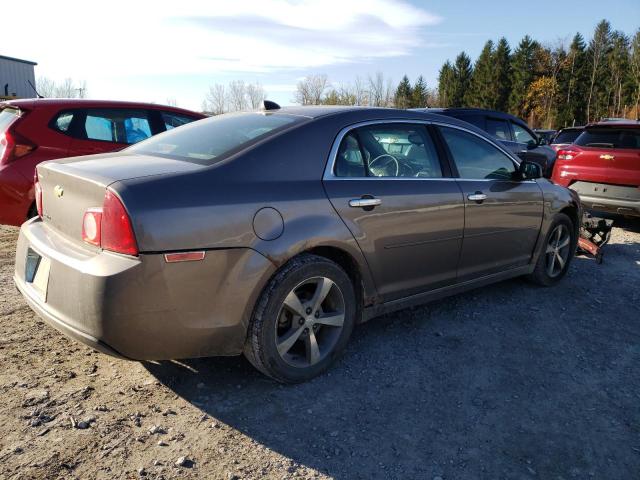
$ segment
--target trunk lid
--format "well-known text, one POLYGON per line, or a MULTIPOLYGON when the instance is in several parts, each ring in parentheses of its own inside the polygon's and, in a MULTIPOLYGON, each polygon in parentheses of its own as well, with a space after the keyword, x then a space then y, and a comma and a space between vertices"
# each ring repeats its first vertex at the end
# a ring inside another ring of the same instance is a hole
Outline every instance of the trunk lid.
POLYGON ((566 176, 580 180, 610 184, 633 186, 640 186, 640 128, 635 127, 602 126, 589 127, 577 138, 574 144, 564 148, 564 150, 574 152, 573 159, 562 161, 562 169, 566 171, 566 176))
POLYGON ((106 190, 109 185, 121 180, 202 169, 202 166, 192 163, 152 156, 111 153, 44 162, 37 167, 39 182, 42 190, 43 220, 47 225, 73 242, 84 245, 88 248, 99 250, 82 241, 82 221, 87 208, 102 207, 106 190))

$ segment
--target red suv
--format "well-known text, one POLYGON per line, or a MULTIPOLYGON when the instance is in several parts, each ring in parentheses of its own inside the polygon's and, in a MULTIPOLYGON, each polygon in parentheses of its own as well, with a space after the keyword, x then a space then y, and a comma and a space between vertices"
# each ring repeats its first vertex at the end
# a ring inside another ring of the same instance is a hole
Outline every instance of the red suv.
POLYGON ((199 113, 172 107, 144 103, 59 99, 31 99, 0 102, 0 224, 20 225, 29 218, 36 215, 33 182, 35 166, 42 161, 66 157, 111 152, 170 129, 206 117, 199 113))
POLYGON ((574 143, 559 150, 552 178, 554 182, 575 190, 580 196, 581 201, 585 207, 595 210, 631 216, 640 216, 640 122, 627 120, 625 121, 608 121, 587 125, 582 133, 575 139, 574 143))

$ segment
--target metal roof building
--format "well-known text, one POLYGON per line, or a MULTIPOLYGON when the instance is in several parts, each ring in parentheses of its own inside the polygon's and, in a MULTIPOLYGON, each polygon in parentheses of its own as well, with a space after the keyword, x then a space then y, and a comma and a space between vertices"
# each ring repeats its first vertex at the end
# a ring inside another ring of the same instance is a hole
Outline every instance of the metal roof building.
POLYGON ((34 67, 36 63, 31 61, 0 55, 0 100, 4 99, 19 98, 32 98, 37 96, 34 89, 31 85, 35 86, 35 76, 34 67))

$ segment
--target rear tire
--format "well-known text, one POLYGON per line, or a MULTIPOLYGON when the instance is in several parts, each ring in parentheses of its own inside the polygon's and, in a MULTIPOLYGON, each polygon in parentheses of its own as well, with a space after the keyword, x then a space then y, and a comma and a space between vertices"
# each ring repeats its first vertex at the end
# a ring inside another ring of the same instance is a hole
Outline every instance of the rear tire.
POLYGON ((262 373, 282 383, 299 383, 310 379, 322 373, 343 353, 355 324, 357 308, 354 288, 349 277, 339 265, 325 258, 309 254, 302 254, 289 262, 272 278, 261 294, 250 322, 244 353, 247 359, 262 373))
POLYGON ((572 259, 575 255, 578 240, 576 228, 569 217, 565 214, 559 213, 554 218, 553 222, 549 228, 542 247, 542 251, 540 254, 534 270, 528 277, 529 280, 536 284, 547 287, 557 284, 566 274, 572 259))

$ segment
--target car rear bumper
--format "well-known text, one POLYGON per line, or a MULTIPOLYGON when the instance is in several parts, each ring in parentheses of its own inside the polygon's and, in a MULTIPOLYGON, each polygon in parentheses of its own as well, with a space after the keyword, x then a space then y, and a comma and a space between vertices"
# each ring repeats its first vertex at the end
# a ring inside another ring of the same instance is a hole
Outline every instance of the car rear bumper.
POLYGON ((580 181, 573 183, 570 187, 579 194, 582 205, 586 208, 593 210, 623 215, 640 216, 640 188, 634 186, 614 185, 580 181))
POLYGON ((275 271, 273 264, 260 254, 248 248, 208 250, 203 261, 166 263, 162 254, 142 254, 138 257, 129 257, 108 252, 91 252, 48 229, 38 218, 24 224, 21 229, 16 254, 15 283, 33 310, 49 324, 66 335, 104 353, 136 360, 157 360, 222 355, 236 355, 242 353, 248 322, 257 296, 268 279, 275 271), (44 280, 27 272, 28 263, 39 256, 38 270, 47 264, 48 274, 44 280))

